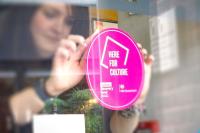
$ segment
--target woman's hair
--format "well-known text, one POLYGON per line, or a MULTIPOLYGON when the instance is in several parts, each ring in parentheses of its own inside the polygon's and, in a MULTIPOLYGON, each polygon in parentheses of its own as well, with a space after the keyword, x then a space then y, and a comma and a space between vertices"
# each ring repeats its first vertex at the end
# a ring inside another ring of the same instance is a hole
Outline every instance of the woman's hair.
MULTIPOLYGON (((31 35, 30 29, 30 25, 32 17, 35 12, 38 8, 40 6, 20 5, 14 5, 12 6, 0 6, 0 61, 5 60, 22 60, 39 59, 39 58, 34 47, 34 42, 31 35)), ((81 35, 85 37, 88 37, 89 33, 89 20, 88 9, 89 8, 85 7, 72 6, 72 12, 74 20, 72 27, 71 33, 73 34, 77 34, 81 35)))

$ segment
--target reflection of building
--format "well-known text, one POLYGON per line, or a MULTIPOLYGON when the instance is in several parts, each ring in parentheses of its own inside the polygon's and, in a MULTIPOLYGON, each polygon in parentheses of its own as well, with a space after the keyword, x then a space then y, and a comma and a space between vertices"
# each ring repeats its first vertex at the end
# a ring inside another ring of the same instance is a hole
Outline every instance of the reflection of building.
MULTIPOLYGON (((199 13, 200 7, 199 1, 195 0, 188 1, 184 1, 175 0, 173 1, 161 0, 152 1, 152 4, 156 4, 156 8, 157 14, 152 14, 148 15, 147 13, 129 16, 127 12, 119 12, 119 19, 118 23, 119 27, 127 31, 133 35, 136 41, 142 43, 141 44, 155 55, 156 60, 153 67, 154 71, 150 89, 150 94, 147 99, 147 114, 142 119, 146 120, 155 119, 159 121, 161 127, 160 132, 165 133, 181 133, 198 132, 199 128, 200 118, 199 112, 200 96, 199 98, 200 90, 200 77, 199 79, 200 67, 199 59, 200 57, 200 47, 199 43, 200 33, 199 13)), ((150 5, 150 10, 154 10, 150 5)))
POLYGON ((178 67, 179 65, 178 48, 177 39, 176 14, 176 10, 174 9, 170 9, 170 10, 153 17, 149 20, 150 31, 151 49, 154 56, 156 58, 154 64, 153 71, 156 72, 166 72, 174 69, 178 67))

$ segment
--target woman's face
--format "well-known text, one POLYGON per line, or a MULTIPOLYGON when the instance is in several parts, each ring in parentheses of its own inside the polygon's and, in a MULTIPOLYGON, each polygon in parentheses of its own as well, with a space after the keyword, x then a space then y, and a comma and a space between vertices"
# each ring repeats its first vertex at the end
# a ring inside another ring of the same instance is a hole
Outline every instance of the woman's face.
POLYGON ((31 32, 35 45, 37 51, 39 55, 43 58, 47 58, 53 55, 53 54, 57 48, 61 39, 68 36, 71 30, 72 18, 72 11, 70 6, 67 6, 63 4, 53 4, 51 5, 44 5, 38 8, 32 18, 31 24, 30 26, 31 32))

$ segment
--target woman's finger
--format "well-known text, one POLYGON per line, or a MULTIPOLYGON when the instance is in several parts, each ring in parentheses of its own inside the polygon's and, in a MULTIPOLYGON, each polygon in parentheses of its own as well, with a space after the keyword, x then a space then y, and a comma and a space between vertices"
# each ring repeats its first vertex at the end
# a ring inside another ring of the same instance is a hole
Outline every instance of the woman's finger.
POLYGON ((138 48, 141 50, 142 49, 142 45, 139 43, 137 43, 138 48))
POLYGON ((71 51, 63 47, 61 47, 57 49, 54 59, 54 67, 58 67, 64 63, 65 62, 69 60, 70 58, 71 51))
POLYGON ((76 45, 77 46, 81 45, 85 43, 85 38, 83 36, 77 35, 70 35, 69 34, 68 39, 74 41, 76 45))
POLYGON ((75 61, 79 61, 83 55, 85 51, 86 47, 84 44, 79 44, 79 45, 76 52, 73 53, 70 59, 75 61))
POLYGON ((67 39, 63 39, 62 41, 61 39, 61 43, 60 47, 61 47, 71 50, 75 52, 77 49, 76 43, 72 40, 67 39))
POLYGON ((98 28, 96 31, 95 29, 95 32, 88 37, 85 42, 85 43, 87 47, 87 43, 88 45, 93 38, 99 33, 99 32, 98 28))
POLYGON ((155 60, 153 55, 148 55, 145 59, 145 63, 148 65, 152 65, 154 60, 155 60))
POLYGON ((80 61, 82 57, 83 56, 87 46, 91 40, 98 32, 99 31, 96 31, 84 41, 84 43, 79 44, 77 50, 73 55, 71 59, 73 60, 80 61))
POLYGON ((147 50, 143 48, 142 50, 141 50, 144 57, 145 58, 146 58, 148 54, 147 50))

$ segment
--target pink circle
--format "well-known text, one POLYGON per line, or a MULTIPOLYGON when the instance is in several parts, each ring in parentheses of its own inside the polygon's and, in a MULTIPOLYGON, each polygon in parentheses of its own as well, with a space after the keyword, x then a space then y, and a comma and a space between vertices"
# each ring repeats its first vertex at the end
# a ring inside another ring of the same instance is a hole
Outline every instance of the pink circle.
POLYGON ((121 30, 114 28, 110 28, 103 30, 94 37, 89 46, 87 53, 86 76, 89 87, 92 94, 99 102, 103 107, 114 110, 121 110, 127 108, 135 103, 140 95, 143 87, 144 73, 144 66, 143 58, 138 47, 137 47, 136 43, 133 38, 125 32, 121 30))

